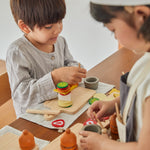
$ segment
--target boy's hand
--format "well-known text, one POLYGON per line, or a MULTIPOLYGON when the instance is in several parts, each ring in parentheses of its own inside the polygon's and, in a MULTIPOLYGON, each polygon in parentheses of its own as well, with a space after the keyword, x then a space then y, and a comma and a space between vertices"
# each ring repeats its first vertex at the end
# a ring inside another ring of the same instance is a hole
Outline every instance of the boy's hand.
POLYGON ((103 149, 102 146, 103 142, 107 140, 108 139, 108 135, 107 134, 101 135, 97 133, 89 131, 80 131, 80 133, 79 133, 82 137, 80 139, 80 145, 83 150, 99 150, 103 149))
POLYGON ((62 81, 67 82, 69 84, 75 84, 82 81, 83 80, 81 79, 86 77, 86 72, 87 72, 84 68, 74 67, 64 67, 56 69, 51 73, 52 75, 53 80, 56 86, 57 84, 58 83, 62 81))
POLYGON ((112 115, 115 111, 115 102, 119 101, 121 99, 118 97, 116 98, 112 101, 95 101, 89 108, 87 112, 89 117, 94 120, 96 119, 93 113, 94 112, 96 113, 96 117, 100 120, 102 120, 102 118, 108 116, 112 115))

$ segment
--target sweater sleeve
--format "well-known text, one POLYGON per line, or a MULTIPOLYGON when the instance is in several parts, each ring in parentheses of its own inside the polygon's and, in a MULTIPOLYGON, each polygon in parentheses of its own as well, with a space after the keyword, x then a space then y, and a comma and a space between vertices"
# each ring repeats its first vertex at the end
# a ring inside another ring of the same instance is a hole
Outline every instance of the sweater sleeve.
MULTIPOLYGON (((50 99, 56 98, 57 94, 57 93, 52 90, 56 87, 55 86, 52 79, 51 72, 48 73, 38 79, 34 77, 32 77, 31 72, 33 71, 32 64, 28 59, 22 52, 15 48, 10 48, 8 51, 6 61, 6 65, 9 78, 10 85, 11 89, 12 97, 16 104, 18 104, 18 106, 16 107, 21 107, 25 109, 30 106, 34 104, 40 103, 50 99)), ((15 108, 18 109, 20 109, 19 108, 15 108)))

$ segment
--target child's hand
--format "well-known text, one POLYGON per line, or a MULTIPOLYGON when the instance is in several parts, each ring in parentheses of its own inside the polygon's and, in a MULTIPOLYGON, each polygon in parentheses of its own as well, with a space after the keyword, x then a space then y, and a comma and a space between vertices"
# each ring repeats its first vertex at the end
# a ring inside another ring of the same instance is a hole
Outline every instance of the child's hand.
POLYGON ((82 81, 83 80, 81 79, 86 77, 86 72, 87 72, 84 68, 74 67, 61 67, 63 68, 54 69, 56 70, 52 71, 52 77, 55 84, 55 86, 58 82, 65 81, 63 82, 68 82, 68 84, 75 84, 82 81))
POLYGON ((80 131, 80 133, 79 133, 82 137, 80 139, 80 145, 83 150, 101 150, 102 148, 101 144, 104 143, 102 142, 108 139, 107 133, 106 135, 101 135, 97 133, 93 132, 85 131, 80 131))
POLYGON ((92 104, 88 110, 88 111, 87 113, 90 118, 94 120, 96 119, 93 113, 94 112, 96 113, 96 117, 100 120, 102 120, 102 118, 108 116, 112 115, 115 111, 115 103, 118 98, 112 101, 96 101, 92 104))

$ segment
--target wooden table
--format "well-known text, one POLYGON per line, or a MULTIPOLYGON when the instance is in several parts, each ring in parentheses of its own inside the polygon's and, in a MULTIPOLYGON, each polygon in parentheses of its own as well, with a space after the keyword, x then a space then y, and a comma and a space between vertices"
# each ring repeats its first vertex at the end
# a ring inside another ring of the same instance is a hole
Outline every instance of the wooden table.
MULTIPOLYGON (((121 49, 94 67, 90 70, 88 71, 87 76, 97 76, 100 80, 102 82, 108 83, 116 85, 116 88, 119 89, 120 76, 122 75, 122 72, 128 72, 131 68, 135 62, 141 55, 136 55, 129 50, 128 50, 124 48, 121 49)), ((33 133, 36 137, 46 140, 50 140, 51 141, 61 134, 56 131, 58 130, 52 130, 41 126, 26 120, 20 118, 18 119, 9 125, 19 130, 27 129, 33 133)), ((73 124, 80 122, 81 123, 82 123, 88 119, 88 117, 85 111, 73 124)))

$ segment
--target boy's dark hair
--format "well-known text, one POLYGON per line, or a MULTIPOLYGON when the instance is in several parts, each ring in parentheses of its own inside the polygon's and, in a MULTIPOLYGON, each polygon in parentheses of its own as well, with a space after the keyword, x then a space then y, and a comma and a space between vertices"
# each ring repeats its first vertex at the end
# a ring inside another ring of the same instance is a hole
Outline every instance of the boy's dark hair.
POLYGON ((64 17, 66 13, 66 8, 65 1, 63 0, 10 0, 10 5, 12 13, 17 24, 19 19, 23 20, 26 25, 28 25, 33 31, 34 26, 37 25, 38 27, 42 27, 47 24, 51 24, 56 23, 59 21, 61 21, 64 17))
MULTIPOLYGON (((105 24, 110 23, 113 18, 116 18, 119 12, 126 14, 127 15, 123 15, 122 18, 123 19, 131 26, 134 27, 134 25, 133 20, 131 15, 125 11, 123 6, 110 6, 100 5, 90 2, 90 12, 93 18, 96 20, 105 24)), ((141 27, 139 31, 137 36, 140 36, 138 35, 142 34, 145 40, 146 41, 150 42, 150 15, 145 21, 143 25, 141 27)), ((145 5, 148 7, 150 7, 150 5, 145 5)))

